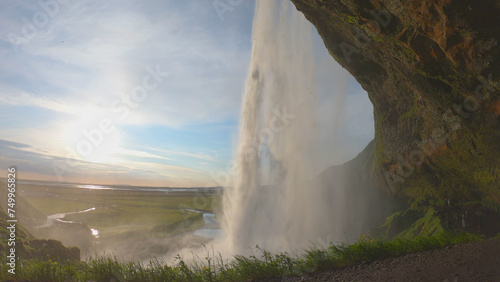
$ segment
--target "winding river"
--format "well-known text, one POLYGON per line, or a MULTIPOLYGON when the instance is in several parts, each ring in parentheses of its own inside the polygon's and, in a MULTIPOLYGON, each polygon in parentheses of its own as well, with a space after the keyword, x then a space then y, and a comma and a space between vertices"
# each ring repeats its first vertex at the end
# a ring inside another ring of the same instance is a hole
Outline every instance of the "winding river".
MULTIPOLYGON (((216 218, 215 214, 206 212, 201 210, 191 209, 180 209, 182 210, 199 213, 202 213, 203 215, 204 226, 194 231, 194 235, 205 238, 212 239, 223 236, 223 231, 220 226, 216 218)), ((72 212, 60 213, 54 214, 47 216, 47 222, 38 228, 51 226, 55 224, 84 224, 81 222, 65 220, 64 218, 68 215, 89 212, 97 210, 93 207, 88 209, 80 211, 72 212)), ((93 237, 97 239, 99 238, 99 230, 91 228, 90 229, 93 237)))
POLYGON ((215 214, 196 210, 198 212, 204 213, 203 214, 204 225, 202 228, 198 229, 194 232, 194 235, 201 237, 212 239, 222 237, 224 233, 223 234, 223 229, 221 229, 216 217, 215 214))

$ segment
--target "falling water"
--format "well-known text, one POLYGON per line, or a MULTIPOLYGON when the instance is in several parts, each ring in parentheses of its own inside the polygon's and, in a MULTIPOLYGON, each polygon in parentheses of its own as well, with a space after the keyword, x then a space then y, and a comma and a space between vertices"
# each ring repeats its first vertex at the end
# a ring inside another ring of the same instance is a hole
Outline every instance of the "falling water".
POLYGON ((331 188, 321 187, 315 182, 311 180, 318 171, 316 158, 319 154, 317 146, 319 137, 317 116, 318 104, 315 86, 315 62, 313 46, 313 32, 311 24, 295 8, 289 1, 271 1, 263 0, 257 2, 252 35, 253 44, 251 62, 243 99, 242 112, 236 161, 234 168, 235 183, 233 187, 226 189, 224 204, 225 222, 223 223, 227 234, 232 253, 242 253, 256 245, 271 250, 291 250, 336 239, 343 235, 343 229, 339 228, 342 191, 332 192, 331 188), (332 203, 333 199, 338 199, 337 203, 332 203))

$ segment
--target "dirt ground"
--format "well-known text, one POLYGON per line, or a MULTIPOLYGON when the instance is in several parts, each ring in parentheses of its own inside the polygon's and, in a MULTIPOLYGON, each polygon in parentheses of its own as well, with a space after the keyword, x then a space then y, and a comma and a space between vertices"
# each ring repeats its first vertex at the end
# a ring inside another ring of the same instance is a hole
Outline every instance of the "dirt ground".
POLYGON ((423 252, 359 265, 355 266, 315 273, 302 277, 286 278, 278 281, 451 281, 500 281, 500 239, 490 239, 484 241, 447 247, 442 249, 423 252))

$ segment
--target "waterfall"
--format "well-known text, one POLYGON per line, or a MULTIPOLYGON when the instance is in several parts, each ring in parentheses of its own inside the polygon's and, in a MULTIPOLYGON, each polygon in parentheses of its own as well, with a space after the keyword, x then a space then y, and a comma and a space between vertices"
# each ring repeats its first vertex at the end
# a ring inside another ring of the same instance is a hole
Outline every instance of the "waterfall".
POLYGON ((269 250, 291 250, 313 245, 338 238, 344 233, 340 226, 342 190, 319 186, 318 181, 312 181, 318 170, 316 158, 321 154, 318 147, 319 130, 317 116, 318 107, 317 92, 315 88, 315 63, 312 26, 305 18, 288 0, 282 1, 257 0, 255 12, 252 39, 253 43, 250 66, 243 97, 242 112, 235 163, 233 167, 234 186, 226 188, 224 202, 224 218, 223 225, 228 237, 226 243, 234 253, 242 253, 256 245, 269 250))

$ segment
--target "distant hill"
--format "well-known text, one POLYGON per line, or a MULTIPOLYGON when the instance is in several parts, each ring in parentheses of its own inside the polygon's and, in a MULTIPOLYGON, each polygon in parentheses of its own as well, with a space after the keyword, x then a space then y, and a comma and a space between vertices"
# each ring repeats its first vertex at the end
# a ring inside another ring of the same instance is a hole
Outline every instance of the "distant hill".
MULTIPOLYGON (((16 218, 18 222, 25 226, 29 228, 41 225, 46 222, 46 216, 42 214, 39 210, 34 207, 27 201, 23 197, 16 193, 16 204, 15 208, 16 214, 16 218)), ((7 186, 4 182, 0 181, 0 206, 3 212, 7 212, 7 200, 8 190, 7 186)))
POLYGON ((371 141, 355 158, 343 164, 328 167, 317 176, 314 180, 317 187, 326 187, 329 192, 324 199, 332 199, 339 197, 342 199, 341 204, 348 208, 343 209, 349 212, 343 214, 345 222, 350 224, 343 224, 348 227, 351 227, 347 232, 356 236, 364 232, 377 229, 384 223, 384 219, 403 206, 402 201, 377 188, 372 181, 372 166, 374 150, 374 141, 371 141))
POLYGON ((0 230, 0 253, 7 254, 10 248, 15 247, 17 257, 24 260, 33 259, 58 261, 71 260, 80 260, 80 251, 77 247, 66 248, 61 242, 54 240, 42 240, 36 239, 19 223, 15 223, 16 233, 15 242, 15 246, 8 245, 10 235, 10 231, 6 228, 12 224, 7 222, 8 218, 7 214, 2 210, 0 210, 0 226, 2 227, 0 230))
MULTIPOLYGON (((15 242, 16 254, 19 258, 26 259, 36 259, 57 261, 68 260, 80 260, 80 249, 75 247, 67 248, 60 242, 55 240, 40 240, 35 238, 25 227, 27 226, 34 227, 45 223, 46 217, 26 201, 23 197, 16 194, 16 205, 15 207, 17 223, 15 223, 16 233, 15 242)), ((9 218, 6 212, 7 196, 8 192, 7 187, 4 183, 0 181, 0 210, 0 241, 0 253, 7 254, 7 250, 13 247, 8 245, 8 241, 10 236, 10 232, 7 228, 12 224, 7 221, 9 218)))

